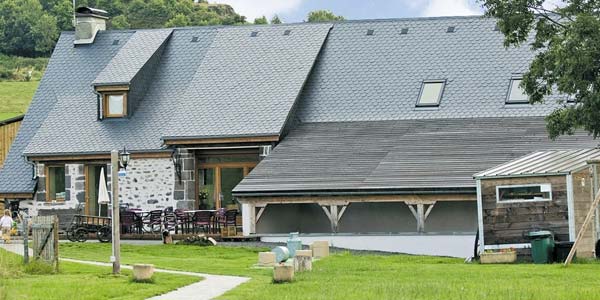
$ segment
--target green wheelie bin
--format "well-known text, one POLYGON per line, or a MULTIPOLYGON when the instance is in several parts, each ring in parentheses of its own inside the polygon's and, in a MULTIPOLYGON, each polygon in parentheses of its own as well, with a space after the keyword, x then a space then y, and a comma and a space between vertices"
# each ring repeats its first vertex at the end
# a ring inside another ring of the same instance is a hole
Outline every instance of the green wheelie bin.
POLYGON ((532 231, 534 232, 529 232, 528 236, 531 240, 531 250, 533 262, 537 264, 541 264, 552 263, 553 258, 554 246, 554 237, 552 232, 548 231, 532 231))

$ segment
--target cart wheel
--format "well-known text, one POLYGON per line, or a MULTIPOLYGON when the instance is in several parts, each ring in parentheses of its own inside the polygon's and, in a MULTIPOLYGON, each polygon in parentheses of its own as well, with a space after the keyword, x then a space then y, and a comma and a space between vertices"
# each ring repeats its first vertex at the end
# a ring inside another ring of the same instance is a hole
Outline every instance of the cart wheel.
POLYGON ((84 228, 77 228, 74 233, 74 237, 76 241, 80 242, 84 242, 87 241, 88 235, 88 231, 84 228))
POLYGON ((99 241, 103 243, 110 242, 112 237, 111 234, 111 228, 106 226, 103 226, 98 230, 96 234, 99 241))
POLYGON ((74 226, 70 226, 67 230, 66 232, 66 236, 69 241, 73 242, 77 242, 77 240, 75 236, 75 228, 74 226))

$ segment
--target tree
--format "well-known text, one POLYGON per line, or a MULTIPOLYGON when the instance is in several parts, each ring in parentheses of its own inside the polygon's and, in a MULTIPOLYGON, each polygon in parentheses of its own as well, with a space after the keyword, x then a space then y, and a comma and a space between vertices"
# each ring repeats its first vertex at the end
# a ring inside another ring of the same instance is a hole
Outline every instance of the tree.
POLYGON ((271 18, 270 23, 273 24, 282 24, 282 22, 278 16, 279 15, 275 15, 271 18))
POLYGON ((177 14, 166 23, 165 27, 180 27, 189 26, 190 22, 189 18, 185 15, 181 14, 177 14))
POLYGON ((268 24, 268 22, 265 16, 261 16, 263 17, 255 18, 254 20, 254 24, 268 24))
POLYGON ((542 0, 481 0, 486 11, 486 15, 496 17, 498 26, 505 37, 505 46, 515 46, 529 43, 536 55, 528 70, 523 76, 522 86, 530 98, 530 103, 539 103, 544 101, 544 97, 556 93, 564 94, 573 100, 572 104, 562 101, 563 105, 546 117, 547 128, 550 138, 554 139, 561 135, 574 133, 575 129, 584 129, 596 138, 600 136, 600 17, 600 1, 565 0, 562 7, 547 8, 542 0))
POLYGON ((318 10, 310 12, 309 13, 307 17, 309 22, 318 22, 335 21, 339 21, 344 20, 344 16, 337 16, 330 11, 326 10, 318 10))
POLYGON ((38 0, 3 0, 0 3, 0 51, 6 54, 26 56, 37 56, 49 54, 53 47, 58 37, 57 18, 44 12, 42 6, 38 0))

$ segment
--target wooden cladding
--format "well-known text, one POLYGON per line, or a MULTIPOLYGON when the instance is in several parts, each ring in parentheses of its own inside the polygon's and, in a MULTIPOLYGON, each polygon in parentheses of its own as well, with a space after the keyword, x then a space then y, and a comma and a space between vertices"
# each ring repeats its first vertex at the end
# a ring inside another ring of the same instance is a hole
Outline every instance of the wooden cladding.
POLYGON ((481 180, 483 219, 485 245, 530 243, 530 240, 525 236, 528 232, 536 230, 549 230, 554 232, 556 239, 560 241, 569 241, 569 233, 567 191, 566 176, 543 176, 539 177, 510 178, 481 180), (532 201, 513 203, 507 203, 497 202, 496 195, 496 187, 504 185, 537 184, 548 184, 552 185, 552 201, 532 201))
POLYGON ((20 120, 4 124, 0 124, 0 166, 2 166, 4 162, 8 155, 11 146, 17 134, 22 121, 20 120))
POLYGON ((267 204, 281 204, 304 203, 318 203, 324 205, 347 205, 348 203, 365 202, 405 202, 411 204, 431 204, 440 201, 476 201, 476 195, 472 194, 425 194, 421 195, 377 195, 355 196, 290 196, 268 197, 239 197, 241 201, 254 204, 257 208, 267 204))

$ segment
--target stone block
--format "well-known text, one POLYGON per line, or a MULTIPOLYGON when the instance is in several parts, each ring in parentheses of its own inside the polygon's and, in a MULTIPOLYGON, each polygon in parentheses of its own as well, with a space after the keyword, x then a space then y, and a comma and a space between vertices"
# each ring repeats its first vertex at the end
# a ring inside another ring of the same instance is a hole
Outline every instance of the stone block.
POLYGON ((38 192, 36 196, 38 202, 45 202, 46 200, 46 193, 38 192))
POLYGON ((312 250, 296 250, 296 251, 295 255, 298 256, 305 256, 312 257, 312 250))
POLYGON ((293 280, 294 276, 294 267, 289 265, 277 265, 274 267, 273 276, 273 281, 276 283, 290 282, 293 280))
POLYGON ((182 191, 175 191, 174 194, 174 200, 184 200, 185 198, 184 192, 182 191))
MULTIPOLYGON (((310 271, 312 270, 312 257, 309 253, 309 255, 298 255, 298 251, 297 251, 293 261, 294 269, 295 272, 299 272, 310 271)), ((302 251, 306 251, 307 250, 300 250, 302 251)), ((308 251, 311 252, 309 249, 308 251)))
POLYGON ((154 265, 148 264, 134 264, 133 267, 133 276, 135 281, 147 281, 151 279, 153 275, 154 271, 154 265))
POLYGON ((85 193, 83 190, 82 192, 78 192, 76 195, 76 198, 79 203, 85 203, 85 193))
POLYGON ((261 266, 266 266, 270 267, 275 266, 276 262, 276 257, 275 253, 271 252, 259 252, 258 257, 258 264, 261 266))
POLYGON ((329 256, 329 242, 327 241, 315 241, 310 245, 310 249, 311 249, 313 253, 313 257, 318 258, 325 257, 329 256))

